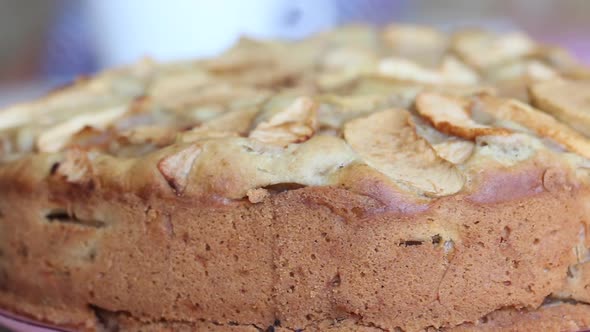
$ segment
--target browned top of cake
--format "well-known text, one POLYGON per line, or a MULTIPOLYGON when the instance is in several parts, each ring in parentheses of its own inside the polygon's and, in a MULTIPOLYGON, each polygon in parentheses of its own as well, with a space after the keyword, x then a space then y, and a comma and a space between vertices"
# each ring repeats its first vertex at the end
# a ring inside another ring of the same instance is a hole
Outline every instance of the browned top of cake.
MULTIPOLYGON (((94 176, 125 189, 155 187, 175 195, 213 195, 227 199, 249 198, 254 203, 263 199, 271 187, 284 184, 308 186, 332 185, 355 186, 363 178, 372 178, 419 203, 473 188, 475 176, 488 170, 542 163, 583 170, 589 166, 590 144, 585 135, 590 134, 590 73, 562 50, 538 44, 522 33, 498 34, 477 30, 465 30, 447 34, 425 27, 394 25, 379 30, 360 26, 351 26, 319 34, 301 41, 264 41, 245 39, 217 58, 166 64, 147 59, 129 67, 108 71, 79 81, 34 102, 14 106, 0 113, 0 176, 13 176, 25 163, 32 177, 61 176, 70 183, 84 183, 94 176)), ((582 179, 568 179, 575 184, 582 179)))

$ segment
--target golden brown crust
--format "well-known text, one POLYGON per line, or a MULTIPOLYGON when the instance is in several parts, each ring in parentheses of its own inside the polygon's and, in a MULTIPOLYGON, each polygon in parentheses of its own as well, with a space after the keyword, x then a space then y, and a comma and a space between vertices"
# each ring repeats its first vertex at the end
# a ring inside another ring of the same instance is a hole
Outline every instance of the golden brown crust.
POLYGON ((561 123, 551 116, 521 102, 514 100, 503 100, 489 96, 484 95, 480 99, 483 111, 491 113, 499 119, 511 121, 527 127, 540 136, 549 138, 564 146, 568 149, 590 159, 590 142, 588 139, 566 125, 561 123))
POLYGON ((590 83, 587 81, 581 81, 554 80, 543 82, 532 85, 529 91, 534 105, 543 110, 551 114, 586 136, 590 135, 590 83))
MULTIPOLYGON (((76 194, 77 184, 56 187, 45 181, 37 182, 27 176, 17 181, 2 177, 2 182, 10 181, 16 185, 2 193, 3 220, 19 220, 19 227, 3 230, 3 261, 6 295, 18 290, 19 302, 3 302, 4 307, 26 311, 29 303, 36 303, 41 297, 47 307, 58 313, 59 321, 71 321, 73 325, 83 324, 92 317, 76 318, 71 308, 88 309, 88 304, 111 311, 127 312, 145 322, 161 319, 196 322, 200 319, 225 324, 233 322, 266 326, 279 319, 285 327, 301 328, 317 320, 332 318, 361 317, 363 324, 389 328, 397 326, 410 331, 431 326, 450 327, 465 321, 475 321, 487 313, 506 306, 538 306, 547 295, 560 287, 568 266, 576 260, 570 246, 577 240, 586 194, 573 183, 564 183, 557 177, 532 176, 521 195, 488 203, 489 188, 521 185, 504 179, 502 173, 491 173, 477 181, 480 188, 463 196, 446 198, 430 204, 420 212, 405 212, 388 207, 383 195, 364 194, 348 189, 312 187, 273 194, 258 204, 241 201, 229 203, 202 203, 195 208, 195 200, 178 198, 163 185, 143 198, 102 189, 83 196, 76 194), (61 209, 64 203, 70 207, 65 216, 48 217, 61 209), (88 220, 102 220, 102 226, 89 226, 88 220), (414 275, 420 275, 420 282, 411 282, 414 275), (8 208, 17 199, 22 203, 8 208), (533 225, 520 220, 536 220, 533 225), (570 188, 546 191, 545 188, 570 188), (415 311, 417 305, 425 311, 415 311)), ((535 172, 525 168, 511 176, 516 179, 535 172)), ((37 311, 25 313, 51 321, 56 319, 37 311)))
MULTIPOLYGON (((588 247, 589 143, 563 116, 554 118, 518 101, 488 95, 508 80, 524 85, 566 75, 573 65, 551 63, 542 48, 520 34, 501 36, 471 31, 449 38, 425 28, 390 26, 381 33, 358 26, 329 32, 296 43, 244 40, 217 59, 170 64, 146 61, 131 67, 104 73, 37 101, 0 112, 0 308, 42 321, 76 329, 255 331, 264 330, 349 331, 494 330, 523 331, 529 328, 556 330, 587 327, 588 305, 563 303, 549 305, 547 300, 589 301, 588 247), (408 57, 427 48, 436 59, 408 57), (498 48, 480 57, 481 49, 498 48)), ((540 108, 549 112, 564 100, 534 88, 530 91, 540 108), (548 96, 550 107, 543 108, 539 98, 548 96)))

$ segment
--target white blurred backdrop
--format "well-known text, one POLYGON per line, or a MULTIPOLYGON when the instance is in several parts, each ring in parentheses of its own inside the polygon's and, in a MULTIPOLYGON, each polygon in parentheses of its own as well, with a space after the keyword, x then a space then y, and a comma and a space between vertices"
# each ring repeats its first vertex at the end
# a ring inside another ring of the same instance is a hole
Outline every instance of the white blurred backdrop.
POLYGON ((79 75, 92 73, 107 67, 126 64, 148 55, 159 60, 171 60, 215 55, 224 50, 242 35, 264 38, 302 38, 312 33, 345 23, 360 22, 378 25, 390 22, 422 23, 444 28, 463 26, 483 26, 497 30, 523 29, 537 39, 566 47, 579 57, 590 63, 590 39, 586 37, 590 28, 590 1, 577 0, 369 0, 106 0, 0 0, 0 106, 37 96, 53 87, 67 82, 79 75))

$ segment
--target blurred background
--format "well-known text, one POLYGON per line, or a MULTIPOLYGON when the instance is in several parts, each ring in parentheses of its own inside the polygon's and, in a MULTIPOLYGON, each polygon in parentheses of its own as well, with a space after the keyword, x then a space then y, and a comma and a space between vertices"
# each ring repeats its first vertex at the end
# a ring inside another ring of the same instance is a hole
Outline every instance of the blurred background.
POLYGON ((320 30, 351 22, 364 22, 380 25, 390 22, 422 23, 446 29, 468 26, 481 26, 500 31, 522 29, 539 40, 567 48, 586 63, 590 63, 590 0, 492 0, 482 1, 458 0, 436 1, 382 0, 164 0, 0 0, 0 107, 16 102, 39 96, 52 88, 66 83, 79 75, 90 74, 104 68, 130 63, 148 54, 158 60, 171 60, 215 55, 230 46, 241 35, 268 38, 301 38, 320 30))

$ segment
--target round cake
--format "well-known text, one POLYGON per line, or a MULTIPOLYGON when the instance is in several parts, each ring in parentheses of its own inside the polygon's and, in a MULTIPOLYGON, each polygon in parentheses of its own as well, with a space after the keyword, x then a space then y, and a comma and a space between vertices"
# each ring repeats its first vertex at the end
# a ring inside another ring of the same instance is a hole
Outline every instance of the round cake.
POLYGON ((5 312, 68 330, 111 331, 578 331, 590 327, 590 139, 590 71, 559 48, 538 44, 522 33, 497 34, 480 30, 461 30, 448 35, 424 26, 393 25, 380 29, 352 25, 297 41, 263 41, 242 38, 234 47, 216 58, 162 64, 149 59, 80 80, 37 100, 0 111, 0 308, 5 312))

